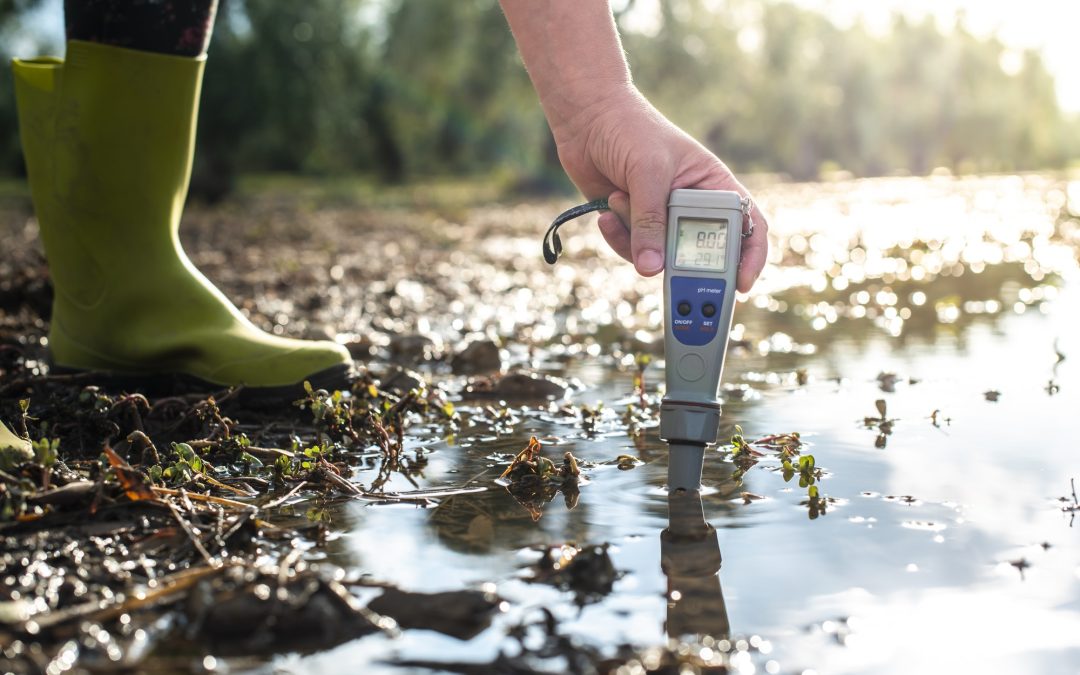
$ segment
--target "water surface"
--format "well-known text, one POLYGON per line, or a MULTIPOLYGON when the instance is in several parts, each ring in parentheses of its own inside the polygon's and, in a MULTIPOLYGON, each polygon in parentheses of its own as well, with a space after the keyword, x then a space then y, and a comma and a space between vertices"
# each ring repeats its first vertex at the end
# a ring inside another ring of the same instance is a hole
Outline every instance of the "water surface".
MULTIPOLYGON (((422 329, 449 337, 473 324, 498 327, 518 363, 582 383, 566 404, 510 404, 513 420, 494 425, 490 419, 504 407, 489 401, 456 401, 463 421, 452 438, 442 426, 415 429, 409 444, 430 450, 420 486, 475 485, 491 488, 482 494, 455 496, 434 507, 339 504, 328 510, 335 534, 325 554, 333 562, 415 591, 491 587, 508 602, 494 625, 469 642, 416 630, 395 639, 374 635, 317 655, 280 657, 274 666, 298 672, 401 672, 394 659, 484 663, 520 648, 506 631, 546 607, 558 620, 559 631, 606 653, 669 645, 668 629, 712 635, 670 643, 715 663, 727 662, 740 673, 1078 672, 1080 659, 1080 525, 1073 523, 1071 478, 1080 478, 1073 428, 1080 405, 1080 299, 1076 261, 1080 183, 1050 176, 976 178, 888 179, 819 185, 777 185, 758 191, 772 215, 773 267, 738 309, 724 379, 723 439, 739 424, 748 438, 798 431, 825 474, 818 487, 829 499, 826 512, 811 519, 804 489, 784 479, 771 452, 737 482, 727 446, 707 452, 702 513, 717 534, 722 563, 718 576, 708 573, 708 542, 678 569, 704 569, 670 580, 661 569, 661 532, 669 526, 664 445, 653 426, 631 431, 622 417, 634 403, 632 354, 660 350, 660 282, 640 279, 602 252, 601 238, 584 225, 564 242, 571 254, 552 271, 537 265, 545 207, 479 209, 445 236, 467 253, 447 284, 468 283, 479 290, 449 312, 431 312, 422 329), (566 452, 597 463, 630 454, 645 463, 626 471, 609 464, 592 467, 573 510, 557 495, 536 522, 495 479, 504 466, 493 456, 522 449, 531 435, 540 438, 552 459, 566 452), (581 604, 572 592, 524 581, 539 546, 605 543, 621 575, 610 594, 581 604), (602 404, 600 418, 590 431, 558 408, 602 404), (532 224, 498 234, 472 240, 471 232, 504 219, 532 224), (887 429, 864 418, 878 417, 875 400, 885 400, 887 429)), ((403 302, 430 303, 441 291, 422 284, 397 290, 403 302)), ((660 356, 645 371, 653 408, 664 371, 660 356)), ((539 670, 566 673, 568 665, 555 658, 535 662, 539 670)))

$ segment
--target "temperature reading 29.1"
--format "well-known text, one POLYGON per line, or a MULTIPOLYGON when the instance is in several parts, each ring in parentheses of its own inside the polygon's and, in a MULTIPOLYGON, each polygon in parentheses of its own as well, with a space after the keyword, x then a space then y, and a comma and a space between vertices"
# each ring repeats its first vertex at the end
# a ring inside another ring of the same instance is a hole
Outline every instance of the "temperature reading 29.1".
POLYGON ((726 219, 679 218, 674 266, 678 268, 703 270, 720 273, 725 272, 727 247, 727 231, 730 222, 726 219))

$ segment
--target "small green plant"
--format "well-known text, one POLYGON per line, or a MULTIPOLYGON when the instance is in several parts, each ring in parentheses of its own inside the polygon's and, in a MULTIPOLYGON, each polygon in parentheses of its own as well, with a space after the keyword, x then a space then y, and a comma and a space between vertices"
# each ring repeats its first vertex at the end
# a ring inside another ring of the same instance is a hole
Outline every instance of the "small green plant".
POLYGON ((751 468, 757 464, 763 453, 755 449, 751 443, 747 441, 741 426, 736 425, 730 440, 732 461, 737 468, 731 476, 737 484, 741 484, 742 477, 751 468))
MULTIPOLYGON (((310 411, 316 432, 316 444, 321 447, 325 443, 324 438, 339 442, 349 440, 359 444, 361 440, 353 425, 353 412, 351 404, 342 391, 336 390, 331 393, 324 389, 314 390, 309 381, 304 382, 305 397, 296 401, 295 405, 301 409, 310 411)), ((389 406, 388 402, 383 400, 383 408, 389 406)))
POLYGON ((789 481, 797 474, 799 477, 799 485, 804 488, 813 485, 817 480, 821 478, 822 471, 815 466, 815 459, 813 455, 805 455, 798 458, 797 463, 792 463, 790 459, 783 459, 781 464, 782 472, 785 482, 789 481))
POLYGON ((31 445, 35 455, 37 462, 47 468, 51 467, 56 463, 58 456, 59 439, 53 439, 43 438, 36 441, 32 441, 31 445))
POLYGON ((322 460, 331 461, 333 454, 333 446, 328 444, 308 447, 301 449, 299 443, 294 441, 293 449, 290 455, 282 454, 274 462, 274 473, 280 478, 292 478, 307 474, 317 469, 322 460))
POLYGON ((172 463, 164 467, 160 464, 150 467, 148 475, 152 483, 163 483, 167 486, 178 487, 186 485, 195 479, 197 474, 203 474, 214 468, 202 459, 193 447, 187 443, 171 443, 172 463))

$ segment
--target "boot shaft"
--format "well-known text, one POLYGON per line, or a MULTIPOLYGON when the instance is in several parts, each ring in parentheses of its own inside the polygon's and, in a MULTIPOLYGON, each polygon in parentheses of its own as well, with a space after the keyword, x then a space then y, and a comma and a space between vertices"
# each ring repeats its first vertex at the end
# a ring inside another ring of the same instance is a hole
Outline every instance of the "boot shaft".
POLYGON ((177 231, 191 173, 198 102, 205 58, 176 57, 70 40, 65 61, 50 58, 13 62, 21 138, 36 211, 57 294, 57 310, 65 302, 81 308, 95 307, 116 284, 110 280, 118 267, 139 275, 166 257, 180 255, 177 231))

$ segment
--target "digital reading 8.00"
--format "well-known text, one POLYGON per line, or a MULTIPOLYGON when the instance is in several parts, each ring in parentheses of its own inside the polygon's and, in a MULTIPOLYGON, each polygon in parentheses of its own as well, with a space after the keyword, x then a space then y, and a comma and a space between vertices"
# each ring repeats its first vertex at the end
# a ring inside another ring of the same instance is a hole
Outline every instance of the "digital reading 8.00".
POLYGON ((728 219, 715 220, 694 218, 679 218, 675 260, 674 264, 676 268, 705 270, 720 273, 725 271, 728 219))

